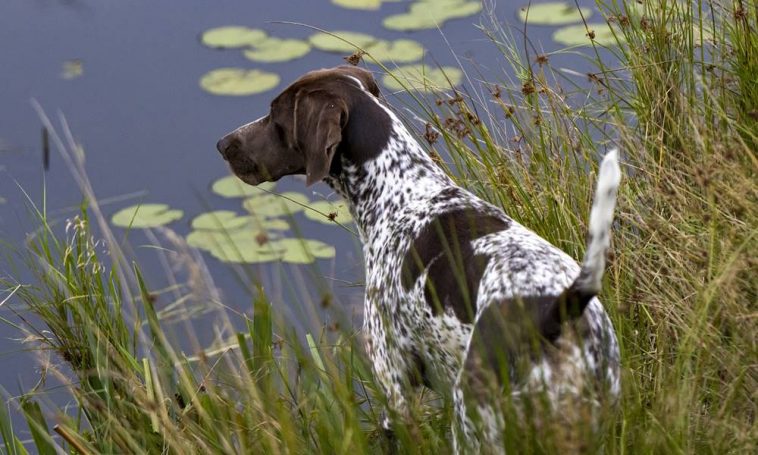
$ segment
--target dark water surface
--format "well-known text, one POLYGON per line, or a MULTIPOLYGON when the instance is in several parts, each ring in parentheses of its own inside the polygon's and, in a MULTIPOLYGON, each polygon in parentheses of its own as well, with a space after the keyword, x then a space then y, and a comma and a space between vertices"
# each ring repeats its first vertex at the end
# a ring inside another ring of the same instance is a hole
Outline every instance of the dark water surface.
MULTIPOLYGON (((171 225, 180 235, 187 235, 191 218, 209 210, 240 210, 240 200, 224 199, 209 192, 210 183, 229 172, 214 147, 218 137, 234 127, 264 114, 273 95, 305 71, 344 63, 340 55, 313 50, 304 57, 287 63, 260 64, 245 59, 239 51, 209 49, 199 44, 199 34, 210 27, 240 25, 265 29, 275 36, 305 38, 315 32, 303 27, 272 23, 283 20, 304 23, 329 30, 352 30, 392 39, 407 37, 420 42, 429 50, 426 61, 455 66, 456 62, 447 43, 458 56, 479 62, 490 80, 503 80, 499 52, 472 24, 480 22, 479 16, 453 20, 443 26, 444 40, 436 29, 408 33, 383 30, 380 20, 387 15, 404 11, 407 3, 387 3, 378 13, 339 8, 325 0, 250 1, 236 0, 210 1, 86 0, 3 0, 0 6, 0 202, 0 239, 22 249, 24 236, 36 227, 21 187, 40 205, 45 182, 48 212, 63 233, 63 220, 76 214, 81 194, 57 151, 52 150, 49 171, 43 173, 40 135, 41 123, 29 100, 36 99, 52 118, 62 111, 86 153, 88 173, 99 200, 140 192, 138 197, 103 205, 107 216, 126 206, 142 202, 160 202, 185 211, 184 219, 171 225), (278 88, 260 95, 244 97, 213 96, 200 89, 198 79, 210 69, 230 66, 265 69, 280 74, 282 81, 278 88), (69 81, 60 76, 64 60, 81 59, 84 75, 69 81)), ((327 277, 341 306, 359 313, 363 289, 345 284, 362 280, 362 263, 357 239, 344 231, 298 218, 300 227, 308 236, 337 246, 337 259, 320 261, 317 269, 287 265, 255 266, 250 270, 261 275, 277 300, 291 306, 277 311, 303 313, 294 306, 310 297, 299 294, 313 272, 327 277)), ((13 328, 0 323, 0 384, 13 395, 34 385, 36 365, 15 339, 21 335, 13 328)), ((232 308, 249 312, 249 292, 229 267, 206 255, 213 276, 232 308)), ((162 287, 166 283, 154 250, 137 248, 152 286, 162 287)), ((299 191, 317 200, 313 193, 330 194, 326 185, 307 189, 301 180, 286 178, 279 182, 276 191, 299 191)), ((531 27, 529 35, 538 47, 559 48, 549 40, 552 27, 531 27)), ((521 4, 501 1, 496 9, 499 19, 516 24, 516 10, 521 4)), ((5 263, 4 256, 0 263, 0 275, 10 275, 23 282, 25 277, 5 263)), ((149 243, 141 233, 132 233, 134 245, 149 243)), ((567 58, 564 65, 579 70, 581 60, 567 58)), ((13 319, 7 308, 0 308, 0 316, 13 319)), ((202 338, 203 324, 197 328, 202 338)))

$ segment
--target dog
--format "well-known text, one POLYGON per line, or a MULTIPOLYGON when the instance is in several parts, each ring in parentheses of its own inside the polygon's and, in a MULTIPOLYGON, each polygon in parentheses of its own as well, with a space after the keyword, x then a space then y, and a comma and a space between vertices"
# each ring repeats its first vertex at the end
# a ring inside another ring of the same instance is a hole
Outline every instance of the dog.
POLYGON ((323 180, 346 200, 362 239, 366 273, 364 327, 374 374, 392 413, 400 417, 408 415, 408 398, 415 387, 425 385, 453 398, 456 419, 453 427, 455 451, 501 451, 504 416, 493 397, 507 388, 513 398, 541 390, 555 406, 588 390, 599 390, 612 401, 620 394, 619 348, 611 322, 595 294, 600 291, 620 174, 616 151, 608 153, 600 168, 597 192, 590 219, 588 251, 581 267, 565 253, 507 216, 502 210, 456 185, 432 160, 385 102, 371 73, 354 65, 312 71, 297 79, 272 101, 268 114, 229 133, 219 140, 216 147, 237 177, 251 185, 299 174, 305 176, 307 186, 323 180))

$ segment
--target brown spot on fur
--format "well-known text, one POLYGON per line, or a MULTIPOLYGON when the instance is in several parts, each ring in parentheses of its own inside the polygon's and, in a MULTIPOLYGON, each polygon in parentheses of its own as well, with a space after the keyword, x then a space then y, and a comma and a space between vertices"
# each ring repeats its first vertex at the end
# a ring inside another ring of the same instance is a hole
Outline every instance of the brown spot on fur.
POLYGON ((428 270, 424 291, 426 301, 432 308, 433 314, 440 314, 450 307, 459 320, 469 323, 473 321, 478 290, 479 282, 489 259, 488 257, 474 254, 472 241, 483 236, 506 229, 509 224, 500 218, 480 213, 472 208, 454 210, 443 214, 423 228, 404 257, 402 269, 402 282, 405 289, 410 289, 424 270, 428 270))

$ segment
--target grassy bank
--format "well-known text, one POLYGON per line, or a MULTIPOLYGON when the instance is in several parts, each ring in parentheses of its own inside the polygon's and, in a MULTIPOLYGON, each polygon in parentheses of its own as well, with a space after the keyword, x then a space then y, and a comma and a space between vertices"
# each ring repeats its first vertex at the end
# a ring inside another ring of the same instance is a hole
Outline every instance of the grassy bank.
MULTIPOLYGON (((542 55, 496 24, 484 24, 483 30, 503 52, 503 63, 514 69, 515 79, 479 84, 469 92, 420 99, 412 107, 429 126, 415 124, 432 149, 448 150, 458 181, 577 258, 582 256, 596 158, 612 143, 622 150, 625 171, 603 301, 619 334, 624 372, 621 404, 600 441, 608 453, 747 453, 758 442, 756 391, 758 387, 756 328, 756 183, 758 126, 758 8, 748 1, 692 4, 659 0, 640 6, 600 2, 600 8, 615 27, 620 46, 609 49, 581 48, 597 69, 588 75, 592 90, 574 88, 571 76, 551 64, 552 55, 542 55)), ((183 266, 185 279, 166 292, 152 290, 103 217, 66 129, 51 137, 63 149, 88 201, 81 214, 66 227, 48 225, 44 210, 39 208, 40 227, 21 254, 35 278, 29 284, 5 280, 8 301, 20 314, 14 322, 39 353, 44 377, 63 383, 76 399, 68 409, 54 409, 44 398, 44 381, 21 397, 3 397, 26 417, 32 435, 14 428, 4 405, 0 411, 0 433, 6 453, 55 453, 59 449, 83 453, 363 453, 387 449, 390 443, 377 428, 383 403, 373 383, 357 330, 328 330, 295 334, 261 289, 252 298, 245 316, 226 310, 200 259, 168 231, 166 260, 183 266), (216 309, 217 331, 227 344, 203 356, 191 330, 168 330, 157 304, 166 300, 192 300, 216 309)), ((412 421, 395 425, 401 453, 448 453, 450 409, 429 391, 417 398, 412 421)), ((561 445, 547 436, 523 446, 524 453, 540 453, 561 445)), ((474 80, 477 68, 466 68, 474 80)))

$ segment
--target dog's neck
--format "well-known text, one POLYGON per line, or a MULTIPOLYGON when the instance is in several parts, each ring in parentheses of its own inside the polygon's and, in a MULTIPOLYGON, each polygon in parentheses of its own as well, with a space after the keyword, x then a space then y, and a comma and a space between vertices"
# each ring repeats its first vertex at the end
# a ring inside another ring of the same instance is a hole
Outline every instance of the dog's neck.
POLYGON ((325 181, 347 200, 365 243, 377 240, 376 231, 388 232, 404 214, 412 210, 419 210, 419 206, 444 189, 456 186, 453 182, 417 142, 398 117, 372 96, 370 101, 374 106, 366 105, 358 114, 351 112, 351 124, 355 118, 359 124, 348 125, 339 156, 339 164, 333 167, 333 174, 325 181), (367 141, 363 135, 368 135, 372 140, 367 141), (371 113, 366 115, 366 109, 371 113))

